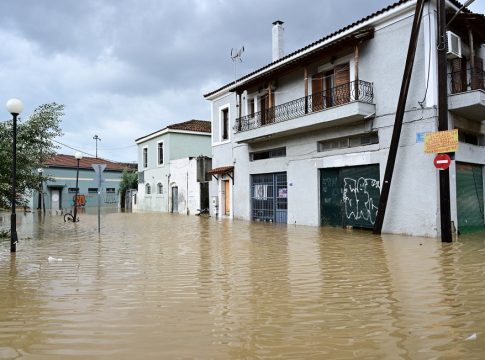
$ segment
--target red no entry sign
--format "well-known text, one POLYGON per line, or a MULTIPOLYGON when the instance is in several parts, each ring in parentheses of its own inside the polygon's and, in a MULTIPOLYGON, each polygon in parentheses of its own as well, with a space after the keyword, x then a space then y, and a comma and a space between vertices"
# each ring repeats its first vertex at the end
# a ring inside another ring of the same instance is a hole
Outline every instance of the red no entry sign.
POLYGON ((448 169, 451 164, 451 160, 452 161, 449 155, 447 154, 437 154, 434 160, 434 165, 437 169, 444 170, 448 169))

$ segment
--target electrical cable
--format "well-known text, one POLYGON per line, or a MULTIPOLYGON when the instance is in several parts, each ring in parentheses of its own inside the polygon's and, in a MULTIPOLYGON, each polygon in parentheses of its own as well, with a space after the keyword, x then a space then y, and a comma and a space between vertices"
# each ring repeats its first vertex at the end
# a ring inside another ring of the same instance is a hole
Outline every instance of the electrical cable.
POLYGON ((431 67, 431 37, 431 19, 430 6, 430 2, 428 2, 428 41, 429 45, 428 50, 428 63, 427 76, 426 87, 424 95, 422 100, 417 102, 423 110, 424 107, 424 103, 426 99, 429 86, 430 73, 431 67))

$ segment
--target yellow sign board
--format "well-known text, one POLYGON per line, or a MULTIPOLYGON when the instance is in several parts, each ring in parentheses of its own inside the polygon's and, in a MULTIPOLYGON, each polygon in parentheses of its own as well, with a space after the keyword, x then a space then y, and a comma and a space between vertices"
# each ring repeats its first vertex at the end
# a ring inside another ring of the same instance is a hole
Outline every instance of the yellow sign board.
POLYGON ((445 153, 456 152, 458 149, 458 129, 453 129, 455 130, 441 131, 430 133, 426 133, 424 141, 425 153, 445 153))

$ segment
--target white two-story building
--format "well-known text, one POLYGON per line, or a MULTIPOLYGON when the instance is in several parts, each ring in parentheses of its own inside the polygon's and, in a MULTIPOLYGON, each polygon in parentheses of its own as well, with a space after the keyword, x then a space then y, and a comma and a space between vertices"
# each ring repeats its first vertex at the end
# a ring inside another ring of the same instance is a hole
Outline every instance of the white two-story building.
MULTIPOLYGON (((212 119, 213 177, 209 190, 213 201, 212 213, 232 218, 318 226, 323 225, 370 228, 374 226, 396 113, 416 4, 414 0, 401 0, 287 55, 282 55, 281 42, 284 24, 277 20, 273 25, 273 62, 203 96, 211 102, 212 119)), ((440 232, 439 179, 438 171, 433 165, 434 154, 425 154, 423 143, 424 134, 437 131, 437 59, 436 0, 426 4, 421 25, 392 185, 384 223, 383 232, 437 237, 440 232)), ((451 54, 448 66, 449 98, 449 129, 459 129, 460 145, 450 170, 452 222, 461 231, 484 227, 485 101, 483 59, 485 55, 485 17, 465 11, 449 25, 460 46, 460 54, 451 54)), ((462 6, 458 1, 449 0, 445 3, 450 17, 462 6)))
POLYGON ((140 210, 189 214, 193 214, 209 206, 209 191, 207 182, 199 182, 197 178, 197 158, 211 157, 211 125, 210 121, 191 120, 181 123, 173 124, 135 140, 138 147, 138 161, 139 183, 136 199, 133 203, 134 207, 140 210))

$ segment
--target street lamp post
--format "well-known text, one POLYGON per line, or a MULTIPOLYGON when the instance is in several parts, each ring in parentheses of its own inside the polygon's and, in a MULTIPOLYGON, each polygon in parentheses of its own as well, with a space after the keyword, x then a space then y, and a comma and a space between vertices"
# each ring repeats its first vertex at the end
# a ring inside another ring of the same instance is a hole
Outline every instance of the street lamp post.
POLYGON ((40 187, 38 195, 38 206, 37 208, 40 212, 42 209, 42 203, 43 185, 42 177, 43 173, 43 169, 42 168, 38 168, 37 170, 39 174, 40 178, 40 187))
POLYGON ((18 241, 17 233, 16 228, 16 159, 17 155, 16 150, 17 124, 17 118, 19 114, 23 111, 23 105, 21 101, 17 99, 9 99, 6 104, 7 109, 12 115, 13 119, 12 132, 13 130, 12 153, 12 170, 11 181, 12 185, 11 200, 11 205, 12 209, 11 216, 11 252, 16 252, 16 245, 18 241))
POLYGON ((95 154, 97 159, 98 157, 98 150, 97 152, 98 148, 97 149, 98 144, 97 146, 98 141, 101 141, 101 137, 100 139, 99 137, 96 133, 96 135, 94 135, 93 139, 95 140, 96 144, 96 150, 95 154))
POLYGON ((82 153, 78 152, 75 153, 75 157, 77 160, 77 165, 76 184, 76 189, 74 201, 74 214, 72 222, 73 221, 74 222, 78 221, 77 216, 77 204, 79 188, 78 186, 79 178, 79 170, 80 160, 83 158, 82 153))

